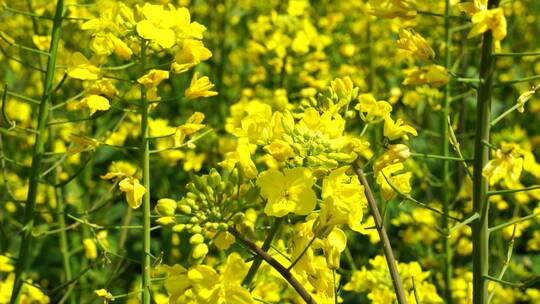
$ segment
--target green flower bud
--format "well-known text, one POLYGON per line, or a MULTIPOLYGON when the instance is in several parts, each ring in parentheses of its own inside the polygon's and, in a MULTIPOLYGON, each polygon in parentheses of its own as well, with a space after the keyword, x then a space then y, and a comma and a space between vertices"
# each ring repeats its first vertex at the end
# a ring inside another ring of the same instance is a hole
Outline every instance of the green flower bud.
POLYGON ((328 153, 328 157, 334 160, 336 160, 340 162, 350 162, 354 160, 351 156, 350 154, 344 153, 338 153, 330 152, 332 153, 328 153))
POLYGON ((176 207, 177 205, 176 201, 173 200, 168 198, 164 198, 157 201, 156 209, 157 213, 163 216, 174 216, 176 207))
POLYGON ((211 169, 210 173, 208 176, 208 184, 209 186, 214 188, 218 186, 221 182, 221 177, 217 170, 213 168, 214 169, 211 169))
POLYGON ((186 225, 184 224, 177 224, 172 227, 172 231, 177 232, 182 232, 186 227, 186 225))
POLYGON ((200 232, 202 232, 202 228, 198 225, 194 225, 190 230, 189 228, 189 232, 192 234, 202 233, 200 232))
POLYGON ((175 217, 173 216, 164 216, 166 217, 161 217, 156 220, 156 223, 163 226, 171 226, 175 224, 175 217))
POLYGON ((204 192, 205 189, 207 185, 206 181, 203 177, 195 176, 193 178, 193 182, 195 186, 200 192, 204 192))
POLYGON ((237 168, 234 168, 229 175, 228 179, 232 184, 237 185, 239 181, 238 171, 237 168))
POLYGON ((192 210, 190 206, 188 205, 186 205, 182 204, 184 205, 180 205, 178 206, 180 213, 181 213, 185 215, 191 215, 192 210))
POLYGON ((207 245, 203 243, 202 243, 194 246, 192 254, 191 253, 192 258, 196 259, 197 260, 201 259, 205 257, 209 250, 207 245))
POLYGON ((232 221, 237 224, 239 224, 243 222, 245 218, 245 214, 240 212, 238 213, 237 213, 232 217, 232 221))
POLYGON ((195 234, 191 236, 189 240, 190 244, 195 245, 204 243, 204 239, 203 235, 199 234, 195 234))

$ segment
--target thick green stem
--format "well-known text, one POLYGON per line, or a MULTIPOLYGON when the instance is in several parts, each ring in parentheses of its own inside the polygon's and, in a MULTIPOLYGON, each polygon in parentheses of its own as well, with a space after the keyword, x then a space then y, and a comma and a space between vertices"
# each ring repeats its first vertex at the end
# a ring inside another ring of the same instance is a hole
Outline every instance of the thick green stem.
MULTIPOLYGON (((444 158, 449 156, 449 125, 447 122, 447 118, 450 113, 450 80, 445 86, 444 90, 443 107, 441 113, 441 131, 442 137, 441 154, 444 158)), ((445 285, 444 293, 445 303, 452 304, 452 295, 451 291, 452 285, 452 251, 449 238, 444 237, 443 240, 444 262, 443 274, 445 285)), ((450 27, 451 29, 450 18, 450 11, 451 7, 450 0, 445 0, 445 68, 450 71, 451 67, 451 59, 450 54, 451 38, 450 27)), ((449 193, 448 189, 442 189, 441 197, 443 214, 442 219, 442 229, 447 232, 449 225, 449 193)), ((441 180, 444 185, 448 185, 450 181, 449 178, 449 163, 447 159, 442 159, 441 164, 442 168, 441 173, 441 180)))
MULTIPOLYGON (((150 217, 151 213, 150 208, 150 168, 149 161, 150 155, 148 135, 149 135, 148 120, 149 116, 148 101, 146 97, 146 88, 141 84, 141 98, 140 102, 141 124, 141 164, 143 176, 143 185, 147 192, 144 194, 142 207, 143 225, 143 255, 141 260, 142 282, 142 304, 151 304, 150 288, 151 284, 150 267, 150 261, 151 253, 150 249, 151 233, 151 224, 150 217)), ((146 41, 143 41, 141 47, 141 69, 145 74, 146 70, 146 41)))
POLYGON ((31 169, 29 180, 28 194, 26 202, 23 223, 22 237, 20 245, 19 256, 16 266, 14 283, 10 301, 11 304, 19 303, 20 294, 23 283, 23 275, 27 268, 30 261, 30 245, 32 241, 32 232, 34 224, 34 214, 40 174, 44 152, 44 144, 46 136, 46 127, 48 118, 48 114, 53 87, 54 75, 56 67, 57 52, 61 31, 61 27, 64 8, 64 0, 58 0, 55 13, 51 36, 51 42, 49 51, 50 55, 48 59, 47 68, 43 88, 43 92, 39 107, 38 118, 38 124, 33 153, 31 169))
MULTIPOLYGON (((489 147, 483 142, 489 142, 490 136, 490 122, 492 91, 493 73, 493 38, 491 30, 483 34, 483 40, 481 52, 480 73, 479 73, 481 81, 479 87, 477 100, 476 119, 476 129, 474 155, 473 190, 473 206, 474 212, 480 213, 480 220, 473 224, 473 303, 478 304, 486 304, 488 301, 488 296, 487 281, 483 278, 489 274, 489 235, 488 222, 489 206, 487 193, 488 189, 488 180, 483 176, 482 172, 489 159, 489 147)), ((490 0, 488 3, 489 9, 498 6, 499 0, 490 0)))
MULTIPOLYGON (((72 276, 70 258, 69 246, 67 236, 67 231, 66 227, 64 209, 65 211, 64 199, 61 186, 55 189, 56 202, 58 214, 57 218, 59 225, 59 229, 61 229, 59 233, 59 243, 62 256, 63 268, 65 277, 63 282, 68 282, 72 280, 72 276)), ((75 298, 71 292, 68 298, 70 303, 75 304, 75 298)), ((58 179, 59 178, 55 177, 55 183, 58 183, 58 179)))
MULTIPOLYGON (((269 233, 261 247, 261 249, 267 252, 271 246, 273 240, 282 223, 284 218, 276 218, 269 232, 269 233)), ((262 263, 263 259, 261 256, 256 256, 247 274, 242 283, 245 286, 249 286, 254 278, 258 270, 262 263)))

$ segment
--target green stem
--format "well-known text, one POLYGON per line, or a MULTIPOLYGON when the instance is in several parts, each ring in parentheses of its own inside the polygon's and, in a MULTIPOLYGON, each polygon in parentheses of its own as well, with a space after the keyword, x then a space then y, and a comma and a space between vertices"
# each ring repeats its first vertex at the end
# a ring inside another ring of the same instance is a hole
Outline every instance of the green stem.
POLYGON ((540 56, 540 51, 538 52, 506 52, 494 53, 493 56, 498 57, 517 57, 536 56, 540 56))
MULTIPOLYGON (((411 152, 410 155, 414 157, 428 158, 435 159, 443 160, 445 163, 449 160, 454 161, 468 161, 460 157, 456 157, 448 156, 448 152, 447 153, 446 151, 446 155, 436 155, 432 154, 420 153, 411 152)), ((444 120, 444 124, 447 125, 446 120, 444 120)), ((446 128, 446 133, 448 133, 448 128, 446 128)), ((448 140, 444 140, 447 144, 448 144, 448 140)), ((448 151, 448 145, 447 146, 447 151, 448 151)), ((445 137, 448 138, 448 136, 445 137)))
MULTIPOLYGON (((143 199, 142 212, 143 210, 143 255, 141 259, 142 273, 142 304, 151 304, 151 298, 150 291, 151 283, 150 268, 151 266, 150 261, 151 253, 150 249, 151 231, 151 224, 150 217, 151 213, 150 208, 150 167, 149 162, 150 154, 148 137, 149 133, 148 120, 149 116, 148 107, 148 102, 146 96, 146 88, 141 84, 141 98, 140 102, 141 124, 141 164, 143 176, 143 185, 146 189, 143 199)), ((144 72, 146 68, 146 41, 143 41, 141 45, 141 68, 144 72)))
POLYGON ((534 80, 538 80, 540 79, 540 75, 535 75, 533 76, 525 77, 507 81, 501 81, 494 85, 496 88, 505 86, 518 83, 534 81, 534 80))
POLYGON ((39 179, 44 151, 44 144, 46 136, 45 128, 46 128, 50 103, 51 95, 53 88, 54 75, 56 67, 57 52, 61 33, 62 17, 64 9, 64 0, 58 0, 55 13, 51 36, 51 41, 46 73, 43 88, 42 98, 39 106, 38 119, 38 125, 33 152, 32 162, 29 180, 28 193, 24 215, 22 236, 19 253, 19 258, 16 265, 15 276, 10 302, 12 304, 19 303, 20 294, 23 283, 23 275, 27 268, 30 261, 30 248, 32 240, 32 232, 34 224, 34 211, 38 189, 39 179))
POLYGON ((540 185, 534 185, 536 186, 525 187, 527 188, 511 189, 502 190, 490 191, 488 192, 488 196, 506 194, 510 194, 520 192, 524 192, 540 189, 540 185))
MULTIPOLYGON (((512 256, 515 239, 516 229, 516 225, 514 225, 510 242, 508 248, 506 258, 503 264, 503 266, 497 278, 498 280, 502 280, 509 266, 511 259, 512 256)), ((497 288, 499 286, 495 285, 489 294, 488 303, 490 303, 494 296, 497 288)))
MULTIPOLYGON (((450 113, 450 82, 447 82, 444 89, 443 105, 441 116, 441 136, 442 134, 441 156, 445 157, 449 157, 449 125, 447 122, 447 118, 450 113)), ((444 261, 443 276, 445 284, 444 294, 445 302, 449 304, 453 303, 451 290, 452 282, 452 250, 449 238, 445 237, 443 241, 444 261)), ((445 0, 445 67, 448 71, 451 67, 451 53, 450 55, 451 38, 450 27, 451 29, 450 18, 450 11, 451 7, 450 0, 445 0)), ((449 225, 449 189, 443 188, 441 192, 442 210, 442 229, 447 232, 449 225)), ((449 167, 449 163, 446 159, 442 159, 441 164, 442 168, 441 173, 441 180, 444 185, 448 185, 450 181, 449 167)))
POLYGON ((519 218, 513 220, 496 226, 489 228, 488 231, 489 233, 503 229, 509 226, 514 225, 518 223, 533 219, 539 216, 540 216, 540 213, 535 213, 519 218))
MULTIPOLYGON (((261 248, 263 250, 267 252, 270 248, 273 240, 282 223, 284 218, 276 218, 261 248)), ((245 286, 249 286, 256 274, 258 270, 261 265, 263 260, 261 256, 256 256, 247 274, 242 283, 245 286)))
POLYGON ((490 122, 491 127, 495 126, 498 122, 517 109, 524 106, 523 105, 523 104, 518 103, 516 104, 510 108, 494 119, 490 122))
MULTIPOLYGON (((476 132, 474 150, 473 193, 473 211, 480 214, 480 219, 472 224, 473 232, 472 238, 473 244, 473 303, 478 304, 486 304, 488 301, 488 296, 487 281, 483 278, 489 274, 489 235, 488 222, 489 206, 487 193, 488 189, 488 180, 483 176, 482 171, 489 159, 489 147, 483 144, 485 140, 489 142, 490 134, 490 120, 492 93, 493 71, 493 36, 491 31, 487 31, 483 36, 480 67, 480 79, 482 79, 479 85, 476 114, 476 132)), ((498 6, 499 0, 488 0, 488 8, 494 8, 498 6)))

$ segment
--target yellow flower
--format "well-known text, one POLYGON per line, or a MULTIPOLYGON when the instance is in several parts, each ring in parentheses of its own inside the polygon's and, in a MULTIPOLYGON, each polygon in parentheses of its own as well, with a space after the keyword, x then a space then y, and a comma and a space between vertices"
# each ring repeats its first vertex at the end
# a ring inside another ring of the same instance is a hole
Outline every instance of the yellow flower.
POLYGON ((332 81, 331 82, 331 86, 334 92, 341 98, 346 99, 347 102, 351 100, 356 97, 357 94, 358 96, 358 88, 355 88, 353 83, 350 77, 347 76, 343 78, 337 78, 332 81))
POLYGON ((83 54, 79 52, 73 53, 68 62, 67 73, 70 77, 83 80, 95 80, 99 78, 100 69, 91 63, 83 54))
POLYGON ((186 72, 190 68, 208 59, 212 56, 212 52, 204 46, 202 42, 198 40, 191 39, 187 39, 183 42, 182 47, 175 57, 175 61, 171 65, 171 70, 175 73, 181 73, 186 72))
POLYGON ((380 18, 394 18, 398 17, 406 19, 410 19, 415 18, 417 13, 416 8, 415 1, 407 0, 386 0, 384 1, 378 0, 374 1, 370 1, 371 7, 369 13, 376 16, 380 18))
POLYGON ((185 94, 186 98, 190 100, 201 97, 209 97, 214 96, 219 94, 214 91, 209 90, 214 87, 214 84, 210 82, 209 77, 205 76, 198 79, 198 72, 194 72, 189 88, 185 90, 185 94))
POLYGON ((187 136, 191 135, 204 128, 206 124, 202 124, 203 120, 204 120, 205 116, 202 112, 196 112, 190 116, 187 120, 185 124, 182 125, 177 127, 177 131, 181 134, 187 135, 187 136))
POLYGON ((47 52, 48 51, 50 47, 51 37, 49 36, 45 36, 33 35, 32 37, 32 41, 34 44, 39 50, 47 52))
POLYGON ((397 42, 397 47, 411 52, 420 58, 424 60, 432 59, 436 56, 433 50, 422 36, 419 34, 402 28, 399 32, 399 39, 397 42))
POLYGON ((469 33, 467 37, 470 38, 480 35, 489 30, 492 30, 494 44, 496 49, 500 49, 500 41, 506 37, 507 31, 507 23, 505 18, 503 8, 496 8, 494 9, 483 10, 474 14, 472 18, 473 27, 469 33))
POLYGON ((293 150, 287 142, 279 139, 278 139, 271 141, 271 144, 264 147, 264 150, 271 155, 277 160, 279 161, 283 161, 295 155, 293 150))
POLYGON ((92 138, 78 135, 74 134, 70 134, 69 136, 69 140, 76 145, 74 147, 69 149, 68 152, 71 155, 79 153, 83 151, 94 150, 100 145, 99 141, 96 140, 92 138))
POLYGON ((166 279, 164 285, 170 297, 169 300, 170 303, 177 303, 176 300, 185 293, 185 291, 191 287, 191 283, 187 276, 187 269, 186 269, 180 265, 176 264, 168 269, 168 274, 166 279))
POLYGON ((97 296, 105 298, 106 303, 109 300, 114 300, 114 298, 112 294, 105 289, 101 289, 97 290, 94 290, 94 292, 97 296))
POLYGON ((532 97, 536 92, 537 89, 540 88, 540 84, 535 85, 537 86, 533 86, 533 88, 531 88, 531 90, 526 91, 519 96, 517 102, 517 103, 519 106, 517 110, 521 113, 525 112, 524 111, 524 106, 527 101, 528 103, 528 100, 532 98, 532 97))
POLYGON ((78 103, 76 107, 79 108, 87 108, 90 110, 90 114, 92 115, 97 111, 105 111, 109 109, 110 107, 109 100, 102 96, 93 94, 84 98, 78 103))
POLYGON ((176 24, 176 16, 174 12, 167 10, 166 11, 162 5, 154 5, 147 3, 145 3, 141 10, 144 19, 138 22, 136 26, 136 30, 140 37, 153 41, 165 49, 170 48, 175 44, 176 40, 174 29, 170 29, 176 24))
POLYGON ((493 154, 494 158, 489 161, 483 169, 482 173, 488 180, 490 185, 493 185, 502 179, 507 183, 507 186, 513 185, 518 182, 523 168, 523 158, 520 152, 520 148, 517 144, 502 143, 501 148, 496 150, 493 154))
POLYGON ((96 95, 103 95, 107 97, 111 98, 118 94, 118 91, 112 82, 108 79, 102 79, 92 83, 92 84, 88 89, 87 87, 86 93, 96 95))
POLYGON ((93 239, 89 238, 85 238, 83 241, 83 245, 85 256, 88 259, 92 260, 96 259, 98 254, 97 251, 96 245, 93 239))
POLYGON ((13 265, 11 265, 10 260, 10 258, 4 255, 0 255, 0 272, 11 272, 15 269, 13 265))
POLYGON ((416 130, 411 126, 403 123, 402 119, 398 118, 395 122, 391 117, 387 117, 384 122, 384 136, 391 140, 399 139, 403 137, 404 139, 408 140, 408 134, 413 134, 411 135, 417 136, 418 134, 416 130))
POLYGON ((347 243, 347 237, 345 233, 339 228, 335 227, 322 242, 322 246, 325 255, 328 268, 333 269, 339 269, 341 252, 345 250, 347 243))
POLYGON ((132 178, 126 178, 119 182, 119 187, 121 191, 125 192, 127 202, 130 207, 134 209, 138 208, 142 203, 142 199, 147 190, 144 186, 139 183, 138 179, 132 178))
POLYGON ((119 161, 115 162, 111 162, 113 163, 109 166, 108 171, 105 175, 99 177, 102 179, 122 179, 126 177, 130 177, 134 175, 137 171, 136 167, 129 163, 124 161, 119 161))
POLYGON ((257 180, 257 184, 261 189, 261 194, 267 201, 264 211, 267 215, 279 217, 282 217, 291 212, 300 215, 306 215, 315 209, 316 202, 316 196, 312 188, 315 181, 310 170, 302 167, 298 167, 291 169, 285 169, 283 173, 275 169, 271 169, 260 174, 257 180))
POLYGON ((154 69, 152 69, 146 74, 140 77, 137 81, 140 84, 144 85, 147 89, 156 87, 164 80, 169 78, 169 72, 164 70, 154 69))
POLYGON ((345 173, 350 167, 342 167, 332 171, 323 181, 322 196, 324 201, 321 207, 321 211, 319 215, 319 222, 315 228, 317 234, 323 236, 330 232, 334 226, 346 224, 354 231, 359 232, 363 231, 363 227, 361 223, 363 215, 363 209, 367 204, 367 200, 364 193, 364 187, 360 184, 357 175, 350 177, 345 173))
POLYGON ((365 122, 370 123, 376 122, 377 120, 382 119, 390 115, 390 113, 392 110, 392 106, 386 101, 377 101, 372 94, 360 94, 358 98, 358 103, 355 107, 356 110, 360 112, 360 116, 365 122))
POLYGON ((230 170, 234 169, 237 164, 239 164, 245 177, 249 179, 256 177, 258 173, 257 169, 251 157, 251 152, 247 138, 241 138, 238 142, 235 152, 228 152, 226 155, 225 160, 218 164, 223 167, 230 170))
POLYGON ((410 172, 401 173, 392 175, 404 169, 403 163, 396 163, 387 166, 383 168, 378 172, 376 174, 376 182, 380 185, 382 197, 386 200, 390 200, 396 196, 394 189, 394 187, 398 189, 400 193, 406 194, 410 193, 412 189, 410 185, 410 180, 413 174, 410 172), (388 181, 389 181, 393 184, 391 186, 388 181))
POLYGON ((403 82, 404 85, 418 85, 427 84, 431 85, 435 87, 439 87, 448 83, 449 78, 446 70, 443 66, 437 65, 430 65, 420 68, 416 67, 409 69, 405 69, 405 74, 406 78, 403 82))
POLYGON ((222 250, 226 250, 227 249, 235 242, 235 236, 230 233, 226 231, 219 233, 214 240, 214 243, 218 249, 222 250))
POLYGON ((113 45, 114 51, 115 54, 122 59, 126 60, 130 59, 133 53, 133 52, 124 41, 123 41, 114 35, 109 33, 108 37, 111 41, 113 45))

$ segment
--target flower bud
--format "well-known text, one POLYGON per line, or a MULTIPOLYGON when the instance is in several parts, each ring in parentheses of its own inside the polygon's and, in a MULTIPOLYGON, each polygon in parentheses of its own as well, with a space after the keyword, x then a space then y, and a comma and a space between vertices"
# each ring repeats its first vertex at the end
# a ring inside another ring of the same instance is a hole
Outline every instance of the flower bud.
POLYGON ((166 216, 174 216, 177 203, 173 200, 168 198, 164 198, 157 201, 156 210, 159 215, 166 216))
POLYGON ((204 239, 203 235, 199 234, 195 234, 191 236, 189 240, 190 244, 195 245, 204 243, 204 239))
POLYGON ((196 259, 197 260, 201 259, 205 257, 209 250, 207 245, 205 243, 201 243, 194 246, 192 254, 191 253, 192 258, 196 259))

